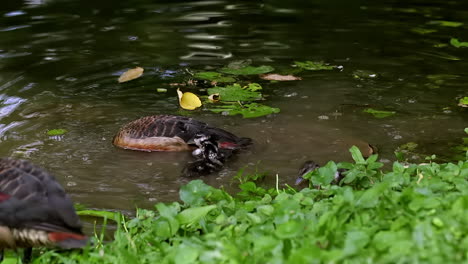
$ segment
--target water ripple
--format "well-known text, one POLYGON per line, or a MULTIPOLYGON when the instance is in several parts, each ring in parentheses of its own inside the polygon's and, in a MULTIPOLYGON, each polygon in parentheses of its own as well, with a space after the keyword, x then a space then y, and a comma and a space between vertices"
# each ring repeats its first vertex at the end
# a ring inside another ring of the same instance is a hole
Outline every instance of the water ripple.
POLYGON ((10 97, 4 94, 0 94, 0 106, 1 104, 0 111, 0 119, 9 115, 21 104, 27 100, 17 97, 10 97))
POLYGON ((232 53, 224 53, 206 52, 192 52, 187 55, 179 57, 184 60, 203 60, 222 59, 227 59, 232 57, 232 53))

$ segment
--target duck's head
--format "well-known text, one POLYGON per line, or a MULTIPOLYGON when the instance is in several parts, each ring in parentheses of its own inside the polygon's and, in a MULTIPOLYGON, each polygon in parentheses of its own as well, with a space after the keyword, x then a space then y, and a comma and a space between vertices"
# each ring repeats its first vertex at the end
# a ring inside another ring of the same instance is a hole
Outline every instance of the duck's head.
POLYGON ((302 177, 308 173, 309 173, 321 167, 315 162, 311 160, 307 161, 306 161, 299 171, 298 175, 299 175, 297 179, 296 180, 295 185, 298 185, 301 184, 305 179, 302 177))

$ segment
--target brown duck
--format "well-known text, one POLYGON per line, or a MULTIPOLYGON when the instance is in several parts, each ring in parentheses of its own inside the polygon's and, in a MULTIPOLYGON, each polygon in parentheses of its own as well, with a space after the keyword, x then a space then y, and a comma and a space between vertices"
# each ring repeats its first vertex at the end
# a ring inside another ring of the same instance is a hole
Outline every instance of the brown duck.
POLYGON ((121 148, 142 151, 186 151, 194 149, 194 145, 190 143, 198 132, 210 137, 215 137, 219 148, 234 150, 243 148, 251 144, 251 139, 247 138, 241 138, 229 132, 219 128, 213 127, 203 122, 195 120, 191 118, 182 116, 164 115, 157 115, 139 118, 123 126, 116 135, 113 140, 113 144, 121 148))
POLYGON ((24 255, 24 261, 29 263, 32 247, 58 247, 67 249, 83 247, 87 242, 87 238, 81 231, 82 225, 74 209, 73 204, 60 184, 49 173, 25 160, 16 160, 3 157, 0 161, 0 263, 3 258, 3 249, 9 249, 26 248, 24 255))

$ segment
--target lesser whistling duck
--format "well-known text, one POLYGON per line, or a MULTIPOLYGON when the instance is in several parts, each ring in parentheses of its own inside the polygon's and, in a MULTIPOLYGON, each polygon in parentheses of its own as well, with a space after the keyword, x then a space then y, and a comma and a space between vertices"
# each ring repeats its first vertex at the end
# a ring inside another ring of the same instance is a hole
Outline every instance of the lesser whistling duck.
POLYGON ((29 262, 31 255, 31 247, 54 246, 67 249, 84 247, 88 241, 82 230, 82 224, 74 209, 72 202, 56 179, 44 170, 25 160, 16 160, 9 158, 1 158, 0 163, 0 263, 3 258, 3 249, 26 248, 23 260, 29 262))
POLYGON ((240 138, 229 132, 219 128, 213 127, 203 122, 198 121, 188 117, 168 115, 157 115, 139 118, 123 126, 116 135, 113 140, 113 144, 121 148, 142 151, 185 151, 192 150, 194 147, 187 143, 198 133, 202 133, 207 136, 215 136, 217 139, 218 147, 222 149, 241 149, 251 144, 251 139, 247 138, 240 138))

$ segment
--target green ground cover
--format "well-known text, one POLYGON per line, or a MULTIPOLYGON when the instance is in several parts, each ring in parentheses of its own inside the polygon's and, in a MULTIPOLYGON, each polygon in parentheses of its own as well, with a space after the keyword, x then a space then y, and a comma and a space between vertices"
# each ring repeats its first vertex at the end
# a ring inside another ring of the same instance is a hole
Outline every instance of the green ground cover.
POLYGON ((319 171, 306 176, 311 182, 310 187, 297 191, 292 188, 280 189, 266 189, 253 182, 258 175, 248 176, 239 175, 241 191, 234 196, 205 184, 200 180, 194 180, 180 189, 180 202, 156 204, 154 210, 138 209, 135 218, 131 219, 107 212, 107 216, 118 221, 113 241, 104 242, 99 230, 93 240, 94 245, 81 251, 67 252, 47 251, 35 259, 35 263, 219 263, 467 263, 468 256, 468 161, 439 164, 432 162, 426 164, 405 166, 395 161, 392 171, 383 172, 376 156, 364 159, 356 148, 351 148, 354 163, 329 163, 319 171), (341 186, 329 184, 337 167, 350 169, 341 186), (320 189, 313 186, 320 184, 320 189))

